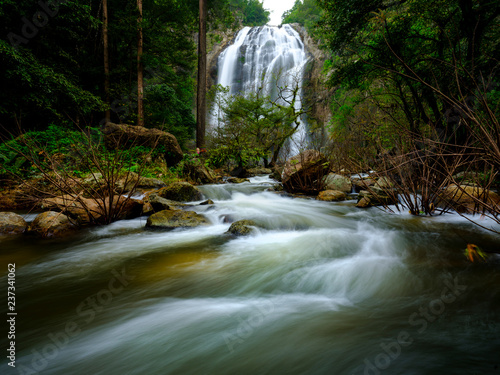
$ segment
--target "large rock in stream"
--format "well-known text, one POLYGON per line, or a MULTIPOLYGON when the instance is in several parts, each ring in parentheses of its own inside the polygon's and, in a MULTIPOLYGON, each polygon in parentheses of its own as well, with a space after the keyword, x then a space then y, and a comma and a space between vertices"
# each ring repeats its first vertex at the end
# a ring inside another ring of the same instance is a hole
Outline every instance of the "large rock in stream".
POLYGON ((466 213, 470 214, 475 213, 482 213, 482 205, 477 202, 484 202, 491 207, 493 212, 498 212, 500 209, 500 196, 494 192, 479 187, 464 185, 450 185, 440 193, 437 202, 437 206, 443 208, 451 208, 460 213, 466 213))
POLYGON ((324 201, 331 201, 329 202, 341 201, 346 200, 347 196, 345 192, 337 190, 326 190, 320 192, 317 197, 317 200, 324 201))
MULTIPOLYGON (((40 202, 40 208, 46 210, 59 211, 77 221, 79 225, 100 224, 106 222, 111 212, 109 208, 109 197, 99 197, 94 199, 71 195, 68 194, 52 198, 46 198, 40 202), (106 207, 106 213, 103 207, 106 207)), ((112 200, 112 211, 114 220, 121 220, 132 219, 140 216, 143 211, 144 202, 127 197, 115 195, 112 200)))
POLYGON ((350 178, 334 173, 331 173, 323 178, 323 186, 325 190, 331 190, 340 191, 346 193, 350 193, 352 190, 352 183, 350 178))
POLYGON ((285 190, 294 193, 302 192, 307 193, 317 193, 320 188, 322 180, 326 171, 328 170, 328 162, 325 156, 318 151, 314 150, 306 150, 298 154, 287 160, 282 175, 282 182, 285 190))
POLYGON ((10 212, 0 212, 0 234, 4 234, 13 235, 21 234, 25 232, 28 226, 24 218, 17 214, 10 212))
POLYGON ((392 205, 397 203, 396 197, 394 196, 387 195, 383 190, 372 187, 371 191, 367 191, 363 190, 359 193, 357 202, 356 207, 361 208, 367 208, 375 206, 387 206, 392 205))
POLYGON ((250 220, 238 220, 240 221, 233 222, 230 227, 226 233, 231 234, 235 236, 243 236, 251 234, 252 231, 256 224, 254 221, 250 220))
POLYGON ((196 159, 190 162, 186 162, 183 166, 182 171, 183 175, 190 181, 194 182, 196 184, 209 184, 217 182, 217 176, 215 172, 211 169, 203 164, 200 159, 196 159))
POLYGON ((147 220, 146 227, 153 229, 170 229, 190 227, 196 227, 202 225, 208 225, 209 223, 207 219, 204 216, 192 211, 172 210, 164 210, 151 215, 147 220))
POLYGON ((200 190, 192 185, 186 182, 175 182, 157 191, 157 195, 163 198, 175 201, 182 202, 186 202, 202 200, 203 196, 200 190))
POLYGON ((157 212, 165 210, 178 210, 183 208, 181 207, 186 206, 186 205, 180 202, 171 200, 162 197, 155 192, 150 194, 149 195, 148 200, 154 211, 157 212))
POLYGON ((75 232, 77 228, 74 221, 67 216, 59 212, 48 211, 38 215, 29 227, 29 232, 43 238, 58 238, 66 236, 75 232))

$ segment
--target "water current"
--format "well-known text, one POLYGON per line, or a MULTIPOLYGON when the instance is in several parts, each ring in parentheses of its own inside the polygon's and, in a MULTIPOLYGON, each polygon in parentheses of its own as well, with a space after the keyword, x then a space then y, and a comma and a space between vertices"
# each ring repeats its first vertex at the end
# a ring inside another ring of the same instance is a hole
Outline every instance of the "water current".
MULTIPOLYGON (((266 176, 252 178, 250 183, 201 186, 204 195, 216 203, 209 206, 193 205, 190 209, 206 215, 211 225, 170 231, 146 231, 144 217, 85 230, 76 237, 62 241, 39 241, 35 239, 0 239, 3 272, 0 286, 7 288, 7 263, 16 263, 16 368, 9 367, 5 349, 0 365, 0 374, 94 375, 241 374, 500 374, 500 258, 491 254, 488 264, 469 263, 462 253, 469 241, 487 250, 499 249, 498 238, 456 215, 419 219, 406 214, 390 214, 376 208, 355 209, 355 201, 334 203, 291 197, 267 191, 275 183, 266 176), (235 237, 225 234, 233 220, 252 219, 257 225, 251 236, 235 237)), ((7 327, 1 340, 5 348, 7 327)), ((1 311, 6 320, 6 302, 1 311)))

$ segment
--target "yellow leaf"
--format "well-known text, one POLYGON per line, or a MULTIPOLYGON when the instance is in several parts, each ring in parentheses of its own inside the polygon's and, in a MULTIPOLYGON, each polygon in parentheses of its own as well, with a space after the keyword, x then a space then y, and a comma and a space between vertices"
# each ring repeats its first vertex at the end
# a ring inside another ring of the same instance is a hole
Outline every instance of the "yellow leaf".
POLYGON ((486 255, 477 245, 473 244, 467 244, 467 246, 464 252, 464 255, 472 262, 476 261, 474 260, 476 259, 480 261, 486 261, 487 257, 486 255))

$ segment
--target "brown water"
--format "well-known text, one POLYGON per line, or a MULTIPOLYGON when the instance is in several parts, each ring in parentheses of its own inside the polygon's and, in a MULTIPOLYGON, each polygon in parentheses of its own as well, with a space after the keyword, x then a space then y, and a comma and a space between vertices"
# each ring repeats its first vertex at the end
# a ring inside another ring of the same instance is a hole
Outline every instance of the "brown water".
MULTIPOLYGON (((144 230, 145 218, 115 223, 107 227, 89 229, 70 241, 41 242, 33 239, 0 239, 2 270, 1 285, 7 293, 7 263, 16 263, 16 368, 9 367, 5 355, 0 365, 0 374, 115 375, 134 374, 500 374, 500 259, 493 254, 488 264, 470 264, 462 252, 469 241, 487 250, 499 249, 499 237, 481 230, 456 215, 422 219, 405 214, 391 215, 377 209, 359 210, 354 207, 355 202, 331 203, 284 197, 265 191, 272 181, 263 177, 253 179, 251 184, 210 186, 202 187, 205 195, 215 201, 215 206, 200 206, 195 209, 210 218, 211 226, 169 232, 144 230), (261 227, 248 237, 234 238, 223 235, 229 226, 223 219, 254 219, 261 227)), ((2 348, 6 354, 7 328, 2 335, 2 348)), ((5 296, 2 303, 2 316, 7 317, 5 296)))

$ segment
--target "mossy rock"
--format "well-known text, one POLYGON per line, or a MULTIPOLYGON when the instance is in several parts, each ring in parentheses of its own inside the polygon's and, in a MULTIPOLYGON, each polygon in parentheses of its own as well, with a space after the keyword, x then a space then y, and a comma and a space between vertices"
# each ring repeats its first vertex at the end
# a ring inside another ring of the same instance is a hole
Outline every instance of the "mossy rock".
POLYGON ((196 227, 202 225, 208 225, 208 220, 204 216, 192 211, 170 210, 163 210, 152 215, 147 219, 146 227, 154 229, 154 228, 161 229, 170 229, 192 227, 196 227))
POLYGON ((345 192, 346 193, 350 193, 352 190, 352 183, 350 178, 334 173, 331 173, 323 178, 323 182, 325 190, 345 192))
POLYGON ((245 182, 250 182, 250 180, 246 178, 231 177, 226 181, 230 183, 239 184, 245 182))
POLYGON ((460 213, 466 213, 470 214, 477 213, 482 213, 483 206, 477 202, 485 202, 484 206, 493 208, 493 213, 500 211, 500 196, 492 191, 477 187, 465 185, 450 185, 439 194, 437 201, 437 206, 443 208, 451 208, 460 213))
POLYGON ((317 200, 334 202, 332 201, 342 201, 346 199, 347 198, 347 194, 345 192, 336 190, 324 190, 326 191, 321 191, 317 197, 317 200))
POLYGON ((25 232, 28 226, 25 220, 20 215, 10 212, 0 212, 0 234, 5 234, 12 235, 21 234, 25 232))
POLYGON ((240 221, 233 222, 230 227, 226 233, 231 234, 237 236, 243 236, 251 234, 253 230, 252 226, 256 226, 255 222, 251 220, 238 220, 240 221))
POLYGON ((163 198, 156 193, 152 193, 151 195, 150 193, 148 200, 151 205, 153 210, 157 212, 164 210, 173 210, 180 209, 184 206, 186 206, 186 205, 177 201, 170 200, 165 198, 163 198))
POLYGON ((157 191, 158 196, 167 199, 175 201, 184 202, 196 201, 201 200, 203 196, 200 190, 195 187, 187 182, 175 182, 157 191))
POLYGON ((370 192, 363 190, 359 193, 358 197, 358 201, 356 207, 361 208, 365 208, 375 206, 386 206, 396 204, 397 202, 395 198, 390 196, 377 193, 379 190, 372 188, 372 191, 370 192))
POLYGON ((74 232, 77 228, 74 221, 67 216, 59 212, 48 211, 38 215, 29 227, 29 232, 43 238, 57 238, 64 237, 74 232))

